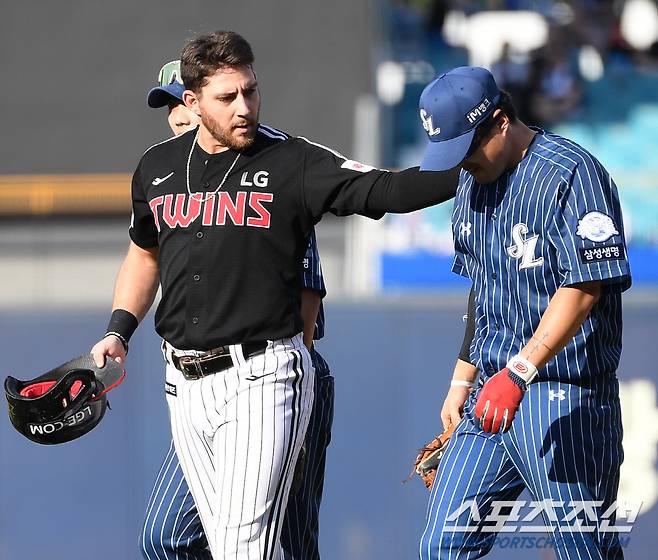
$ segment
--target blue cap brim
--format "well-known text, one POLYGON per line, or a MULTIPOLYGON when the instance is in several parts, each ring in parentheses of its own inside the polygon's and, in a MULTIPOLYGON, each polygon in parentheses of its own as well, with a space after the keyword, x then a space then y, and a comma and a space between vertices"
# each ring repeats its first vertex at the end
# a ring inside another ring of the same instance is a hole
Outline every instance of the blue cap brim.
POLYGON ((471 129, 462 135, 452 139, 438 142, 429 142, 420 165, 420 171, 443 171, 451 169, 460 164, 466 155, 472 142, 475 131, 475 129, 471 129))
POLYGON ((151 89, 147 96, 147 102, 150 107, 155 108, 166 106, 173 100, 182 101, 182 97, 185 87, 177 82, 164 86, 159 86, 151 89))

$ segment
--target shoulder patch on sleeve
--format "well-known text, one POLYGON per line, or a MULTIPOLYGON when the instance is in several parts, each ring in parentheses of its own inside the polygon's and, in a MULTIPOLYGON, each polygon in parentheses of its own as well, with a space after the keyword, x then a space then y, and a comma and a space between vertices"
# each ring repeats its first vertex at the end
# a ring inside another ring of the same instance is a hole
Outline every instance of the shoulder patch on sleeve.
POLYGON ((623 244, 619 243, 620 244, 615 244, 591 247, 589 248, 580 248, 579 250, 581 263, 586 264, 597 263, 602 261, 623 260, 626 258, 625 248, 623 244))
POLYGON ((607 215, 597 211, 593 211, 586 214, 579 220, 576 234, 583 239, 587 239, 594 242, 605 242, 613 236, 619 233, 612 218, 607 215))
POLYGON ((349 169, 355 171, 362 172, 364 173, 376 169, 372 166, 368 165, 358 162, 354 160, 345 160, 341 166, 341 168, 349 169))

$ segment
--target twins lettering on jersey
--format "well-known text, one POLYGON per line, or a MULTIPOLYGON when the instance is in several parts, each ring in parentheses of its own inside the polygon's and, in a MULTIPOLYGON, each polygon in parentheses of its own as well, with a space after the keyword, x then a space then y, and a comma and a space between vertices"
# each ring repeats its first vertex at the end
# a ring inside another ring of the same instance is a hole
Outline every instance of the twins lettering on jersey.
POLYGON ((233 195, 223 190, 213 194, 203 193, 189 193, 168 194, 155 197, 149 202, 157 230, 160 231, 162 222, 171 229, 178 228, 186 228, 200 218, 203 226, 224 226, 230 221, 233 225, 260 228, 269 228, 271 223, 271 214, 266 206, 272 203, 274 199, 273 193, 239 191, 233 195))
MULTIPOLYGON (((192 193, 165 194, 152 198, 149 203, 158 232, 163 221, 170 229, 187 227, 201 217, 203 226, 224 226, 229 221, 236 226, 270 228, 271 215, 266 205, 273 202, 275 196, 271 193, 239 191, 233 195, 222 190, 216 193, 192 193)), ((269 172, 261 170, 254 172, 252 176, 246 171, 241 175, 240 186, 245 187, 267 188, 269 180, 269 172)), ((173 172, 164 177, 153 179, 152 184, 157 186, 173 175, 173 172)))

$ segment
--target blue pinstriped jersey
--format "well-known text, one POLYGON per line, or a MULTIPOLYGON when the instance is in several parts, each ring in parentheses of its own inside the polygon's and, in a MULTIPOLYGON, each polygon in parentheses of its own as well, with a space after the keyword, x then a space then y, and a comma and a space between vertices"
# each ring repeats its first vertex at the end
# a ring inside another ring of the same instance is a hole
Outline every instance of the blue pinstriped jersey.
MULTIPOLYGON (((312 289, 318 292, 323 299, 326 294, 326 290, 322 272, 321 262, 316 240, 315 229, 312 229, 309 238, 308 246, 302 264, 303 284, 304 288, 312 289)), ((325 320, 323 306, 321 301, 315 326, 314 339, 316 340, 320 339, 324 336, 325 320)))
POLYGON ((621 352, 621 292, 630 287, 630 271, 627 259, 621 212, 616 185, 598 160, 579 145, 565 138, 536 129, 537 133, 524 158, 515 168, 503 174, 496 182, 487 185, 475 182, 473 176, 462 170, 454 207, 452 223, 456 254, 452 271, 472 279, 476 298, 476 329, 470 351, 472 362, 488 376, 503 368, 510 357, 517 353, 529 341, 552 297, 559 288, 587 281, 603 281, 602 295, 572 341, 539 372, 539 379, 574 381, 616 370, 621 352))

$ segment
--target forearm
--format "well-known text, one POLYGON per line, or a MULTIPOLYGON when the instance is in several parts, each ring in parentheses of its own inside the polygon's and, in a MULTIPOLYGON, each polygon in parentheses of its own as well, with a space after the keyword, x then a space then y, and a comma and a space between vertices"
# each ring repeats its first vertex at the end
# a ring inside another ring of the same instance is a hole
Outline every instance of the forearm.
POLYGON ((601 295, 601 282, 587 282, 573 286, 560 288, 551 299, 547 308, 543 314, 539 324, 530 341, 524 346, 519 354, 533 364, 539 370, 560 352, 575 335, 601 295))
POLYGON ((303 288, 301 298, 301 315, 303 322, 303 332, 304 344, 310 349, 313 343, 313 339, 317 317, 321 301, 321 295, 315 290, 303 288))
POLYGON ((151 307, 158 289, 159 279, 157 264, 157 249, 143 249, 131 242, 128 252, 121 266, 116 280, 113 303, 113 309, 123 309, 133 314, 140 322, 151 307))
POLYGON ((465 316, 465 329, 464 336, 458 357, 462 361, 470 363, 470 347, 474 338, 475 328, 475 296, 473 287, 471 286, 468 299, 467 312, 465 316))
POLYGON ((367 203, 367 212, 372 213, 406 213, 438 204, 454 198, 456 192, 459 176, 459 168, 443 172, 420 172, 418 167, 396 172, 386 173, 374 184, 368 196, 367 203))
POLYGON ((475 383, 477 380, 479 371, 476 366, 468 362, 461 359, 458 359, 455 365, 452 378, 453 381, 464 381, 470 383, 475 383))
POLYGON ((478 369, 470 361, 470 347, 474 336, 475 326, 475 299, 473 286, 469 293, 467 313, 465 316, 465 329, 463 341, 453 373, 453 381, 463 381, 474 384, 478 376, 478 369))

